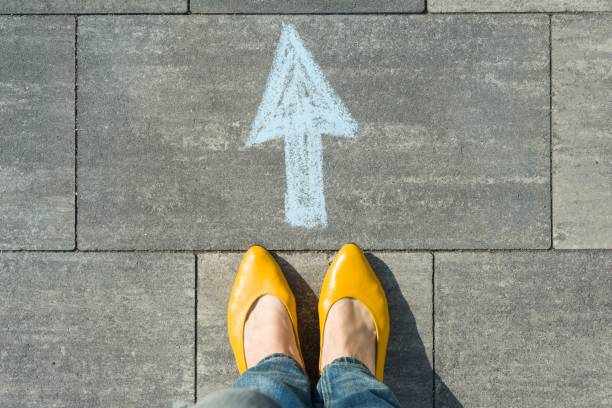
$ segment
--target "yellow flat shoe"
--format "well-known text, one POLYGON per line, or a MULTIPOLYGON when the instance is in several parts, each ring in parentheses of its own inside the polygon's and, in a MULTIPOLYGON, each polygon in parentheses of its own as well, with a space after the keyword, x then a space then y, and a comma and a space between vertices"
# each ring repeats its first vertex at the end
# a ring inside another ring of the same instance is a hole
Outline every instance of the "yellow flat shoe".
POLYGON ((272 255, 264 248, 260 246, 252 246, 245 254, 240 264, 231 292, 228 304, 228 335, 238 368, 241 375, 247 368, 244 346, 244 327, 251 307, 261 296, 272 295, 278 298, 285 307, 292 323, 296 344, 301 355, 298 333, 296 302, 293 294, 280 267, 272 255))
MULTIPOLYGON (((322 287, 318 307, 320 330, 320 362, 323 348, 324 329, 328 313, 334 303, 343 298, 352 298, 361 302, 369 311, 376 327, 377 343, 375 369, 375 376, 379 381, 383 380, 386 355, 390 330, 390 323, 387 300, 383 288, 374 271, 363 253, 357 245, 350 243, 345 245, 339 250, 327 272, 322 287)), ((322 371, 321 362, 318 367, 322 371)))

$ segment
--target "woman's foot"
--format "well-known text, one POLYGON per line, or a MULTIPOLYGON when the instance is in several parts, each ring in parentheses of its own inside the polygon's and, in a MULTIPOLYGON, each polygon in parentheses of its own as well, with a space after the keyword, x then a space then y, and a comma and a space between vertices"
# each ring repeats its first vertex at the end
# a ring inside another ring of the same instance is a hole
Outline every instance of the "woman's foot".
POLYGON ((376 351, 377 337, 375 324, 369 311, 360 301, 350 298, 343 298, 334 303, 328 313, 323 335, 323 347, 321 357, 321 367, 324 367, 339 357, 352 357, 357 359, 361 362, 374 374, 376 365, 376 351))
POLYGON ((285 307, 278 298, 272 295, 264 295, 257 300, 251 308, 244 326, 244 349, 247 367, 249 368, 254 366, 264 358, 272 354, 279 353, 289 356, 299 363, 303 368, 304 366, 296 341, 291 320, 285 307))

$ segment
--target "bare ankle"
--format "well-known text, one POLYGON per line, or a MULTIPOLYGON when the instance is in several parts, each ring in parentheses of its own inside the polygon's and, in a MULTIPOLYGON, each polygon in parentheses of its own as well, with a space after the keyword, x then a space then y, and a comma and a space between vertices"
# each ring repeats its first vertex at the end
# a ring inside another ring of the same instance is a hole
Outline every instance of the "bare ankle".
POLYGON ((373 319, 365 306, 357 300, 348 298, 340 300, 333 305, 328 315, 323 335, 324 337, 321 361, 323 367, 340 357, 351 357, 359 359, 373 374, 375 370, 376 348, 376 331, 373 319))
POLYGON ((284 354, 296 360, 299 364, 303 366, 293 329, 290 317, 285 308, 278 298, 271 295, 265 295, 260 298, 253 305, 245 323, 244 336, 244 345, 247 367, 251 367, 255 365, 264 358, 273 354, 284 354))

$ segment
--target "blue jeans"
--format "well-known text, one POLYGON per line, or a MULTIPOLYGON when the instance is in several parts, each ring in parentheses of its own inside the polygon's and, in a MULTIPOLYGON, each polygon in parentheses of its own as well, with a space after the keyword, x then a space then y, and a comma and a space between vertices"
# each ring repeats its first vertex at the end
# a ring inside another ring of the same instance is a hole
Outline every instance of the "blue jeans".
POLYGON ((289 357, 281 354, 274 354, 265 358, 256 365, 242 374, 231 389, 212 394, 198 404, 197 408, 210 408, 214 407, 233 408, 304 408, 315 407, 358 408, 400 407, 399 403, 389 388, 384 384, 378 381, 362 363, 356 359, 348 357, 338 358, 324 368, 315 393, 311 393, 310 383, 298 363, 289 357))

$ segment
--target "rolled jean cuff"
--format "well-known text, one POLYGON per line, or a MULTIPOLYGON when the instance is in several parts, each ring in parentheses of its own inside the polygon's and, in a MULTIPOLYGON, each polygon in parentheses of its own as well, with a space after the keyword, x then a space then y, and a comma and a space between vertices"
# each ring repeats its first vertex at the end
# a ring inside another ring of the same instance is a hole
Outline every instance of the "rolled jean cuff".
POLYGON ((265 357, 254 366, 245 371, 233 385, 233 389, 249 389, 258 391, 273 400, 279 407, 306 408, 311 406, 311 391, 309 381, 302 368, 296 360, 286 354, 275 353, 265 357))
POLYGON ((337 408, 374 407, 399 408, 399 403, 388 386, 378 380, 366 366, 359 359, 352 357, 339 357, 324 367, 320 380, 317 386, 317 403, 322 402, 324 406, 333 406, 337 408))
POLYGON ((358 369, 372 376, 374 375, 371 372, 361 361, 356 358, 347 356, 345 357, 340 357, 335 359, 324 367, 321 373, 322 375, 330 366, 344 366, 353 367, 358 369))
POLYGON ((282 353, 274 353, 265 357, 259 361, 255 367, 263 363, 269 362, 270 360, 275 361, 281 363, 285 362, 289 362, 295 366, 300 369, 300 371, 304 372, 304 370, 300 364, 293 358, 292 357, 282 353))

